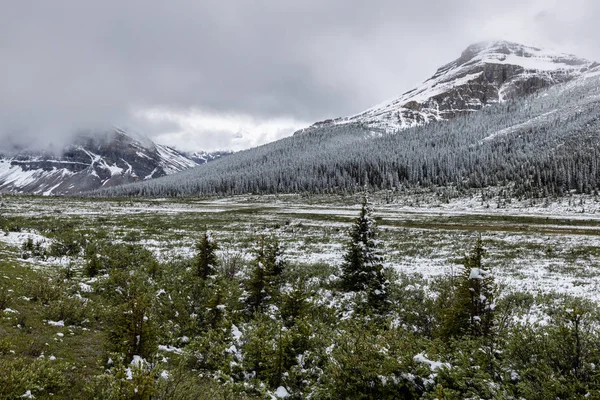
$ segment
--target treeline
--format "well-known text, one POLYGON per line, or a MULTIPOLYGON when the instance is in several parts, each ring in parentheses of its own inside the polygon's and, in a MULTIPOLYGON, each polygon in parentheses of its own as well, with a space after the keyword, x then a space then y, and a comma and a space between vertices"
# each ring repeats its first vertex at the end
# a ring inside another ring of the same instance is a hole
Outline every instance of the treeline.
POLYGON ((277 237, 258 237, 254 254, 248 262, 218 256, 219 245, 209 232, 202 234, 193 259, 161 265, 149 251, 138 245, 97 241, 86 245, 84 274, 93 281, 84 298, 68 295, 67 284, 75 279, 71 272, 58 279, 29 283, 31 304, 39 304, 46 319, 102 332, 103 342, 99 356, 99 368, 75 370, 68 363, 35 359, 31 364, 7 351, 11 337, 0 341, 0 398, 21 398, 26 389, 39 399, 53 392, 53 398, 124 399, 255 399, 278 397, 292 399, 480 399, 499 398, 514 399, 595 398, 600 396, 600 375, 596 367, 600 354, 598 306, 581 300, 551 298, 542 303, 529 294, 499 294, 493 274, 486 266, 485 242, 477 238, 463 259, 461 273, 427 282, 384 268, 383 247, 367 200, 351 229, 340 269, 329 265, 295 266, 288 263, 277 237), (534 309, 544 308, 543 323, 522 320, 534 309))
POLYGON ((484 109, 467 116, 405 130, 392 135, 382 135, 358 124, 334 125, 314 127, 288 138, 253 149, 237 153, 202 167, 171 176, 134 184, 101 190, 91 194, 103 196, 159 196, 226 195, 254 193, 317 192, 321 193, 355 191, 366 185, 374 189, 396 189, 406 187, 452 186, 458 190, 494 186, 509 186, 514 197, 560 196, 570 191, 589 194, 597 191, 600 185, 598 170, 600 150, 600 110, 598 106, 599 76, 553 87, 540 94, 484 109))

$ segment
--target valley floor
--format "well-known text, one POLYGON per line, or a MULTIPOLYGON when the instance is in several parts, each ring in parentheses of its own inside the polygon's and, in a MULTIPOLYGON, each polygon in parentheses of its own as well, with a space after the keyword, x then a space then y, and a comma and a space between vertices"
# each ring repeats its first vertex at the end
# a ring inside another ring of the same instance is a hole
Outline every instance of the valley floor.
MULTIPOLYGON (((446 200, 432 194, 391 195, 380 192, 372 198, 385 249, 385 263, 401 272, 422 274, 425 278, 446 274, 457 274, 464 251, 480 233, 488 252, 487 261, 501 285, 508 291, 568 294, 600 302, 600 202, 595 196, 576 196, 564 198, 506 202, 498 197, 483 202, 480 195, 446 200)), ((48 197, 6 196, 1 201, 0 213, 3 217, 20 221, 25 230, 0 235, 0 243, 19 247, 30 236, 34 241, 45 240, 37 228, 58 221, 73 225, 92 234, 99 231, 105 232, 111 240, 142 244, 163 261, 190 257, 201 232, 207 229, 212 231, 221 244, 220 256, 250 258, 254 239, 259 235, 275 235, 282 241, 286 256, 291 262, 304 264, 325 263, 337 265, 341 263, 349 226, 359 211, 360 196, 318 196, 283 195, 279 196, 241 196, 217 199, 137 199, 115 200, 48 197)), ((54 264, 65 265, 78 260, 66 259, 27 260, 28 265, 42 267, 54 264)))
POLYGON ((386 267, 397 272, 390 294, 392 309, 385 318, 374 312, 363 314, 361 295, 339 290, 338 279, 351 227, 360 211, 361 195, 318 195, 242 196, 228 198, 140 199, 98 199, 63 197, 6 196, 0 199, 0 398, 69 398, 86 393, 87 398, 148 398, 198 398, 196 393, 206 393, 204 398, 284 398, 291 392, 297 398, 325 398, 346 389, 348 397, 376 389, 394 399, 407 387, 414 398, 436 398, 442 392, 453 398, 557 398, 566 393, 600 393, 587 388, 596 376, 597 307, 600 303, 600 201, 594 196, 574 196, 557 199, 510 201, 490 192, 452 198, 430 192, 403 194, 385 192, 372 195, 386 267), (500 288, 500 298, 493 297, 498 309, 493 335, 456 338, 446 332, 454 286, 463 271, 464 256, 480 235, 487 254, 484 260, 500 288), (248 306, 255 272, 262 269, 256 250, 260 237, 277 237, 287 263, 279 293, 252 313, 248 306), (219 273, 201 279, 196 271, 197 244, 208 229, 218 244, 219 273), (547 366, 571 392, 551 383, 536 397, 527 397, 537 391, 532 382, 547 382, 547 375, 528 375, 547 366), (580 338, 574 318, 583 318, 585 351, 576 353, 563 338, 580 338), (534 349, 548 364, 535 364, 527 346, 532 339, 540 346, 534 349), (464 359, 462 355, 480 353, 486 356, 481 360, 464 359), (296 306, 298 315, 290 321, 284 316, 296 306), (554 366, 556 348, 565 352, 554 366), (573 370, 565 369, 563 363, 577 361, 573 370), (463 382, 481 382, 474 391, 463 382), (524 365, 512 362, 520 353, 524 365), (139 388, 149 388, 145 396, 137 394, 139 388), (284 361, 282 349, 291 353, 284 361))

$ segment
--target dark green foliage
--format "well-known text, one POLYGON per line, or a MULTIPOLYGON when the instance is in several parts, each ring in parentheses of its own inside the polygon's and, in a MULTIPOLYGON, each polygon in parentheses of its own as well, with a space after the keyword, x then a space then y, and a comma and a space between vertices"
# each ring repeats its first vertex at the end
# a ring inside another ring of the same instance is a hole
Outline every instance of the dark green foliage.
POLYGON ((28 238, 21 246, 22 254, 22 258, 26 259, 31 257, 46 258, 47 252, 43 247, 41 242, 34 242, 32 238, 28 238))
POLYGON ((249 308, 252 312, 264 310, 267 305, 277 300, 279 296, 279 291, 282 281, 282 277, 286 264, 283 258, 283 251, 279 243, 276 239, 262 237, 259 241, 254 260, 251 265, 250 276, 246 284, 246 289, 249 294, 247 301, 249 308))
POLYGON ((600 377, 597 372, 595 361, 600 355, 600 338, 594 325, 599 322, 597 306, 578 300, 574 300, 558 306, 549 325, 544 327, 516 326, 511 329, 510 338, 506 347, 506 359, 514 370, 518 372, 515 376, 515 394, 520 397, 535 399, 556 398, 585 398, 588 392, 593 398, 600 395, 600 377))
POLYGON ((417 341, 404 331, 383 331, 375 326, 354 322, 343 325, 340 337, 336 339, 336 344, 331 353, 331 360, 328 364, 325 376, 326 382, 326 390, 323 394, 323 398, 340 399, 417 399, 423 392, 423 381, 415 376, 412 380, 407 377, 409 373, 420 367, 412 359, 415 350, 410 346, 417 341))
POLYGON ((83 235, 68 225, 65 225, 60 228, 57 228, 53 233, 53 241, 50 246, 48 252, 49 255, 54 257, 73 256, 78 256, 86 246, 87 240, 83 235))
POLYGON ((11 292, 9 292, 8 286, 3 284, 0 284, 0 310, 4 310, 4 309, 9 307, 13 299, 13 296, 11 292))
POLYGON ((103 268, 108 269, 112 269, 123 270, 135 267, 143 270, 152 276, 156 274, 159 268, 158 263, 152 252, 140 245, 124 244, 115 244, 103 243, 100 252, 103 263, 103 268))
POLYGON ((219 247, 212 237, 211 233, 207 231, 202 236, 202 237, 196 246, 197 252, 195 259, 195 265, 196 275, 206 280, 210 275, 214 275, 218 266, 218 259, 215 252, 219 247))
POLYGON ((151 368, 144 362, 131 365, 128 372, 123 364, 123 360, 118 360, 116 366, 94 377, 92 381, 88 383, 84 389, 84 398, 102 400, 152 400, 157 392, 157 371, 151 368))
POLYGON ((154 295, 146 284, 146 276, 138 271, 131 274, 127 271, 112 270, 110 279, 116 293, 113 299, 114 303, 113 307, 109 313, 108 340, 108 350, 125 354, 125 362, 129 363, 135 354, 147 359, 151 358, 156 350, 157 333, 153 318, 153 303, 154 295))
POLYGON ((209 329, 193 341, 187 346, 188 352, 187 365, 208 375, 215 371, 227 371, 233 358, 232 354, 228 350, 231 346, 231 341, 228 329, 217 328, 219 329, 209 329))
POLYGON ((94 277, 100 272, 103 267, 103 263, 102 263, 97 245, 94 243, 92 244, 88 244, 85 249, 84 260, 85 258, 85 272, 88 277, 94 277))
POLYGON ((51 279, 46 276, 41 275, 30 282, 28 282, 27 289, 28 294, 32 301, 40 303, 45 306, 49 305, 51 302, 59 300, 65 295, 66 289, 64 285, 60 281, 51 279))
MULTIPOLYGON (((464 270, 459 276, 430 279, 383 269, 381 279, 363 280, 359 288, 341 290, 333 276, 337 271, 335 265, 286 265, 277 238, 260 238, 253 261, 237 266, 234 274, 216 269, 204 276, 197 267, 197 257, 160 264, 148 249, 130 244, 88 243, 86 249, 87 275, 95 275, 93 281, 77 274, 66 280, 55 270, 31 270, 25 281, 1 278, 0 309, 9 306, 17 311, 0 312, 0 398, 19 399, 29 390, 38 398, 143 399, 269 399, 280 386, 285 388, 293 399, 557 399, 599 398, 600 318, 597 305, 581 300, 517 293, 498 296, 485 262, 483 241, 479 238, 463 260, 464 270), (386 286, 384 313, 369 296, 373 281, 386 286), (544 319, 544 324, 525 323, 522 317, 532 315, 544 319), (91 285, 93 290, 82 290, 82 283, 91 285), (47 321, 64 321, 65 327, 47 321)), ((366 232, 363 236, 377 249, 376 236, 366 232)), ((361 261, 367 258, 363 253, 348 251, 361 261)), ((13 269, 11 264, 4 271, 12 278, 13 269)))
POLYGON ((494 301, 495 293, 494 279, 487 267, 482 262, 485 252, 480 235, 476 240, 470 253, 466 255, 463 261, 464 270, 456 280, 451 297, 448 308, 444 312, 444 323, 441 334, 445 337, 462 335, 483 336, 490 334, 494 320, 494 313, 495 305, 494 301))
POLYGON ((59 299, 50 302, 44 310, 44 315, 48 320, 59 321, 63 321, 67 326, 76 325, 74 326, 81 325, 90 315, 90 307, 82 300, 73 296, 69 297, 65 292, 59 299))
POLYGON ((107 296, 111 304, 108 314, 109 321, 107 334, 108 338, 108 350, 123 354, 126 363, 130 362, 135 354, 149 360, 155 352, 157 344, 157 334, 155 320, 155 309, 156 289, 151 280, 159 264, 150 252, 138 246, 126 246, 115 246, 107 262, 111 265, 109 277, 105 285, 107 296), (126 257, 123 259, 113 259, 122 255, 126 257), (132 252, 124 252, 125 248, 132 252))
POLYGON ((294 282, 291 291, 288 292, 281 295, 281 308, 280 306, 281 317, 284 322, 285 326, 289 328, 295 325, 296 321, 306 315, 309 306, 307 302, 309 295, 306 286, 305 280, 299 280, 294 282))
POLYGON ((380 240, 378 240, 377 225, 372 215, 373 211, 365 192, 361 209, 360 215, 355 221, 350 233, 350 238, 342 266, 342 288, 348 291, 363 291, 367 293, 369 305, 375 309, 382 310, 386 307, 387 299, 387 284, 383 269, 380 240))
POLYGON ((55 362, 39 359, 31 360, 22 358, 20 359, 6 359, 0 358, 0 398, 15 400, 23 398, 27 391, 36 398, 47 398, 44 396, 61 396, 68 390, 71 384, 65 376, 63 369, 67 366, 58 364, 55 362))

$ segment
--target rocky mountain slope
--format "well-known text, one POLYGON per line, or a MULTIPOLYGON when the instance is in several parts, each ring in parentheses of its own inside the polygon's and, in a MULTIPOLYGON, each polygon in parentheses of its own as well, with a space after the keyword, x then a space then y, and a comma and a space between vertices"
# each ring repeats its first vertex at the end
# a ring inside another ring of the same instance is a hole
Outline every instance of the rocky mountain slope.
POLYGON ((189 156, 170 147, 154 143, 149 139, 119 129, 103 135, 80 136, 59 154, 21 151, 5 151, 0 156, 0 192, 44 194, 74 194, 89 190, 151 179, 183 171, 228 154, 224 152, 212 153, 199 153, 194 156, 189 156))
POLYGON ((569 55, 504 41, 476 43, 465 49, 458 59, 439 68, 435 74, 420 86, 403 94, 394 100, 380 104, 356 115, 319 122, 302 131, 318 129, 327 126, 354 123, 359 123, 376 132, 394 133, 400 130, 434 121, 446 120, 479 110, 485 106, 529 95, 541 89, 579 77, 592 69, 598 68, 600 64, 569 55))

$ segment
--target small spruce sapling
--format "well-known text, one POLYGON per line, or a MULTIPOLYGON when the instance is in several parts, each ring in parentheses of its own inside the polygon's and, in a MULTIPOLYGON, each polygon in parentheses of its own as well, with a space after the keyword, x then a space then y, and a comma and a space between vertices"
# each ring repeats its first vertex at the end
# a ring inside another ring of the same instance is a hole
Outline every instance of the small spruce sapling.
POLYGON ((342 286, 344 290, 357 292, 362 291, 367 292, 369 304, 377 309, 386 305, 386 288, 387 284, 383 269, 383 258, 381 254, 381 243, 378 237, 377 225, 373 215, 373 209, 365 192, 363 199, 360 215, 355 221, 350 232, 350 239, 348 243, 342 266, 342 286))
POLYGON ((263 310, 266 305, 278 298, 281 284, 281 276, 285 269, 286 264, 283 258, 283 251, 278 241, 274 238, 266 239, 264 237, 259 240, 259 246, 256 252, 256 256, 252 263, 252 269, 249 280, 247 284, 247 288, 249 295, 247 302, 252 312, 263 310))
POLYGON ((218 250, 218 244, 213 238, 211 232, 206 231, 196 246, 197 252, 195 259, 196 275, 206 280, 210 276, 216 274, 216 268, 218 265, 218 259, 216 255, 216 250, 218 250))

